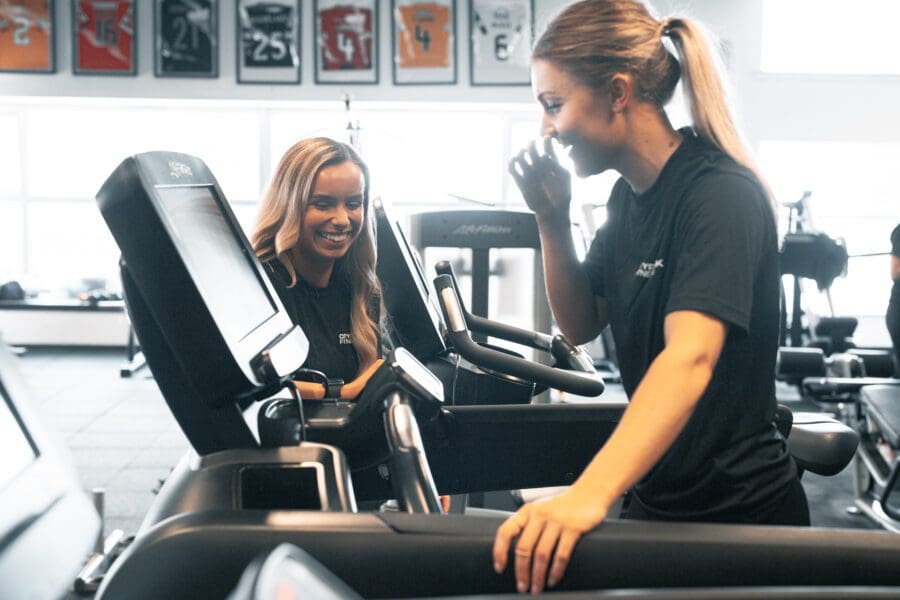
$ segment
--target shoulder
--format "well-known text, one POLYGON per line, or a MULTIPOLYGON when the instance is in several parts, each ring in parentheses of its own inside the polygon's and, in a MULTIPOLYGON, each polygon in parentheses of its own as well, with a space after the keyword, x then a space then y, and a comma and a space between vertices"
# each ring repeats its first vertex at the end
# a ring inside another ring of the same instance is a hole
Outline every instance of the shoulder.
POLYGON ((770 224, 774 227, 774 215, 769 199, 755 176, 748 170, 733 163, 725 163, 706 169, 695 178, 688 187, 684 200, 684 210, 687 216, 697 217, 703 215, 715 220, 742 221, 770 224))

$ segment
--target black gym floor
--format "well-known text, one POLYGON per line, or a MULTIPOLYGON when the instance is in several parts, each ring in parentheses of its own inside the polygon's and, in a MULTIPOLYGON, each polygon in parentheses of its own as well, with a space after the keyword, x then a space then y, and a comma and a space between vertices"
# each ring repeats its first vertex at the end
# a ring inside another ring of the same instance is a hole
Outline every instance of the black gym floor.
MULTIPOLYGON (((30 348, 20 358, 22 371, 46 424, 59 432, 60 438, 72 452, 74 462, 86 489, 102 487, 106 490, 106 530, 121 529, 128 535, 135 533, 154 498, 154 489, 187 450, 188 443, 171 415, 147 369, 140 370, 132 378, 120 378, 119 370, 124 360, 124 351, 117 349, 46 349, 30 348)), ((803 481, 809 500, 813 526, 878 529, 864 517, 847 514, 845 509, 852 504, 852 480, 849 468, 831 479, 805 473, 803 481)), ((791 388, 779 387, 779 400, 796 411, 817 409, 800 401, 791 388)), ((618 392, 613 388, 610 395, 618 392)))

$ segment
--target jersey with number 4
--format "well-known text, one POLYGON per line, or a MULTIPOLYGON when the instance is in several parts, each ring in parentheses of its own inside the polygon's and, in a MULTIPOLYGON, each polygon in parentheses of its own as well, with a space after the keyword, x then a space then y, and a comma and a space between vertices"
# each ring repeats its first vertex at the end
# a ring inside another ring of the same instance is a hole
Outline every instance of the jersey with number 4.
POLYGON ((323 70, 364 70, 372 68, 372 10, 348 6, 338 6, 320 11, 322 39, 321 43, 323 70))
POLYGON ((399 7, 397 11, 399 24, 399 66, 403 68, 447 68, 450 63, 450 11, 447 5, 430 2, 411 4, 399 7))

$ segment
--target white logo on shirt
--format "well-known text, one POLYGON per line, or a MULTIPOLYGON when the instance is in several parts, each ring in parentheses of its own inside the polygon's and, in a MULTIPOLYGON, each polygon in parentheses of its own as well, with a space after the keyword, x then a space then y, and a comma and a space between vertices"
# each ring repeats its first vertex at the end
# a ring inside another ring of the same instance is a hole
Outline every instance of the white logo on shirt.
POLYGON ((664 268, 663 259, 657 259, 654 263, 647 262, 643 262, 635 273, 635 276, 649 279, 653 277, 658 269, 664 268))
POLYGON ((340 345, 345 345, 352 344, 352 337, 350 333, 339 333, 338 340, 340 345))

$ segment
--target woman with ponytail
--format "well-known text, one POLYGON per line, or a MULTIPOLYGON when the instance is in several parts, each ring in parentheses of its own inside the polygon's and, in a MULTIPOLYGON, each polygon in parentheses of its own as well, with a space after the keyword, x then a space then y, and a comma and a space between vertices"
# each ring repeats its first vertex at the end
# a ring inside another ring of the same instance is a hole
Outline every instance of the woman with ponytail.
POLYGON ((262 202, 252 244, 292 320, 302 328, 310 340, 310 350, 305 367, 323 372, 329 378, 351 381, 379 357, 381 340, 379 287, 375 272, 376 251, 373 220, 369 204, 369 172, 359 155, 347 144, 321 137, 302 140, 289 149, 282 158, 262 202))
POLYGON ((511 545, 518 590, 537 592, 560 581, 579 537, 602 522, 616 499, 627 493, 623 517, 632 519, 809 525, 807 501, 785 441, 775 426, 774 368, 778 342, 779 280, 776 225, 769 191, 752 162, 731 115, 713 55, 698 25, 684 18, 658 20, 637 0, 582 0, 565 8, 550 24, 533 49, 532 70, 533 91, 543 110, 543 145, 532 144, 511 161, 509 170, 538 221, 550 304, 562 333, 575 343, 587 342, 611 325, 629 405, 614 432, 568 492, 545 501, 526 504, 498 529, 492 555, 497 572, 506 569, 511 545), (608 220, 597 234, 583 263, 577 258, 570 231, 570 177, 556 160, 554 144, 567 149, 577 175, 584 178, 613 168, 621 175, 608 200, 608 220), (688 98, 694 127, 675 130, 664 111, 680 80, 688 98))

